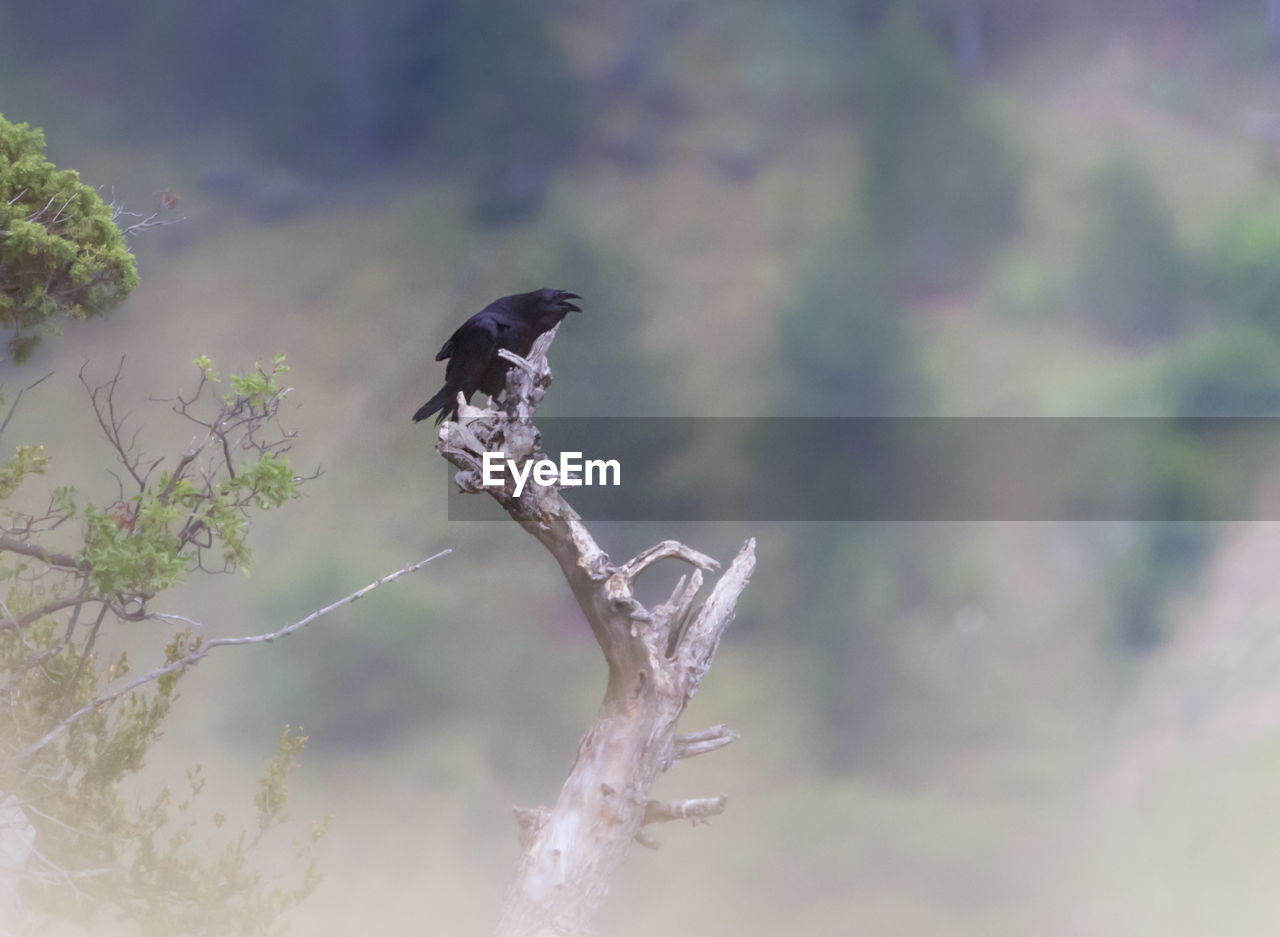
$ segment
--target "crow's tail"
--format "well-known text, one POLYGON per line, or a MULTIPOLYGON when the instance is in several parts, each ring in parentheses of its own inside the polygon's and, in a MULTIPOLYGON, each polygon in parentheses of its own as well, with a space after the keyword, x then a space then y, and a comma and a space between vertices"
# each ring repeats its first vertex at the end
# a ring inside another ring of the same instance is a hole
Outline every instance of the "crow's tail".
POLYGON ((441 422, 447 417, 456 417, 457 413, 456 397, 457 389, 447 384, 414 413, 412 421, 417 422, 423 421, 439 411, 439 415, 436 420, 437 424, 441 422))

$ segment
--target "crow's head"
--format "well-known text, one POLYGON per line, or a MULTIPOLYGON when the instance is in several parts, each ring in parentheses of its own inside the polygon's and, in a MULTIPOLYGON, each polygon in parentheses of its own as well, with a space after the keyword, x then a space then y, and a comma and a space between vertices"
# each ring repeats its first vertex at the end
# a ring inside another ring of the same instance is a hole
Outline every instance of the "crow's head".
POLYGON ((536 298, 535 302, 545 311, 558 313, 561 318, 571 311, 582 312, 581 308, 570 300, 581 299, 579 295, 572 292, 548 288, 543 288, 530 295, 536 298))
POLYGON ((548 330, 560 322, 571 311, 581 311, 580 307, 570 300, 582 298, 577 293, 548 288, 543 288, 514 298, 522 308, 524 319, 534 325, 539 333, 548 330))

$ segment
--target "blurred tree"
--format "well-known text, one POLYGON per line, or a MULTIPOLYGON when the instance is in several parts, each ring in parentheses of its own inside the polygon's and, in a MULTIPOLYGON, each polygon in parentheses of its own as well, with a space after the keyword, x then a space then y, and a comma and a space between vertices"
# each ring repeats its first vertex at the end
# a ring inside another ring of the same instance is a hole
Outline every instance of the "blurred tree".
POLYGON ((1215 537, 1214 527, 1208 523, 1156 521, 1134 525, 1133 538, 1128 547, 1108 563, 1106 577, 1113 604, 1115 649, 1124 655, 1142 655, 1159 646, 1168 634, 1168 604, 1174 595, 1187 593, 1210 555, 1215 537))
POLYGON ((778 314, 776 353, 776 403, 773 410, 780 415, 899 416, 917 412, 926 400, 924 381, 911 336, 905 305, 894 293, 887 275, 889 264, 876 239, 852 224, 830 231, 811 255, 799 265, 788 299, 778 314))
MULTIPOLYGON (((982 71, 1002 59, 1033 50, 1048 34, 1060 35, 1090 31, 1125 4, 1109 4, 1102 0, 1040 0, 1032 4, 1020 0, 918 0, 917 7, 921 24, 950 54, 954 64, 961 70, 969 73, 982 71)), ((881 28, 900 4, 900 0, 825 0, 826 14, 853 24, 858 33, 872 33, 881 28)))
POLYGON ((923 10, 932 29, 950 48, 956 64, 967 72, 980 72, 1001 61, 1021 55, 1034 54, 1046 38, 1069 36, 1077 39, 1095 34, 1099 28, 1126 15, 1134 3, 1109 3, 1104 0, 1040 0, 1031 4, 1021 0, 926 0, 923 10))
POLYGON ((76 171, 58 169, 44 157, 44 134, 26 124, 11 124, 0 115, 0 324, 13 330, 8 350, 16 361, 23 362, 44 334, 57 331, 61 319, 85 319, 102 314, 120 304, 138 283, 137 268, 120 229, 116 226, 113 209, 92 188, 80 182, 76 171))
POLYGON ((823 749, 815 753, 817 761, 833 771, 862 772, 885 755, 894 738, 887 729, 894 700, 904 688, 904 630, 901 625, 909 606, 906 589, 910 539, 897 525, 818 524, 793 542, 792 574, 801 586, 802 606, 795 620, 813 654, 814 674, 812 696, 822 732, 823 749))
POLYGON ((539 276, 548 284, 562 284, 583 296, 583 314, 573 314, 557 334, 555 345, 556 367, 556 392, 548 397, 542 409, 545 416, 664 416, 679 412, 680 384, 655 376, 672 370, 669 356, 653 349, 645 332, 653 320, 652 293, 647 273, 628 257, 589 239, 586 234, 575 228, 549 240, 546 256, 538 263, 539 276))
POLYGON ((1255 323, 1275 336, 1280 336, 1280 206, 1280 200, 1273 197, 1235 210, 1226 218, 1209 258, 1209 300, 1229 323, 1255 323))
POLYGON ((1161 411, 1178 416, 1205 417, 1280 416, 1280 339, 1275 335, 1246 323, 1191 336, 1173 350, 1157 374, 1154 383, 1161 411))
POLYGON ((860 137, 864 152, 862 198, 870 234, 882 248, 891 270, 895 290, 935 292, 968 286, 976 280, 993 249, 1014 232, 1019 222, 1022 161, 1008 134, 976 90, 970 87, 919 23, 913 2, 896 3, 878 34, 871 53, 865 92, 865 120, 860 137))
POLYGON ((1221 528, 1211 519, 1238 517, 1258 480, 1272 462, 1274 448, 1266 429, 1250 423, 1233 424, 1231 417, 1269 417, 1280 414, 1280 341, 1251 323, 1191 335, 1169 351, 1151 376, 1148 398, 1156 414, 1168 417, 1154 425, 1154 434, 1140 434, 1149 447, 1134 454, 1140 486, 1134 491, 1134 514, 1160 519, 1126 525, 1119 549, 1106 551, 1105 578, 1113 605, 1115 648, 1128 655, 1145 653, 1162 643, 1167 631, 1167 612, 1171 598, 1189 589, 1211 554, 1221 528), (1219 418, 1218 422, 1206 423, 1204 417, 1219 418))
POLYGON ((430 34, 440 33, 439 59, 434 66, 439 77, 436 86, 422 90, 444 105, 427 130, 434 142, 445 136, 451 141, 448 150, 435 148, 461 163, 471 163, 478 169, 475 206, 481 221, 507 221, 526 216, 539 207, 552 182, 572 154, 584 125, 582 85, 563 50, 555 43, 545 8, 515 0, 487 0, 455 4, 451 19, 434 27, 430 34))
MULTIPOLYGON (((889 708, 901 686, 906 634, 898 625, 909 603, 908 593, 927 603, 928 590, 911 572, 924 557, 911 554, 909 534, 891 524, 833 523, 805 526, 804 534, 790 539, 787 579, 795 583, 787 613, 793 618, 797 644, 811 649, 814 672, 813 701, 824 731, 821 758, 833 770, 859 770, 868 763, 870 747, 890 741, 885 732, 889 708)), ((875 238, 852 222, 825 235, 814 252, 797 266, 793 285, 777 318, 771 412, 781 416, 885 417, 913 415, 927 406, 928 392, 902 301, 891 285, 887 262, 875 238)), ((764 473, 770 477, 806 477, 817 454, 831 450, 831 422, 803 421, 787 435, 793 442, 783 452, 767 438, 753 448, 776 460, 796 459, 806 464, 764 473)))
POLYGON ((553 37, 552 11, 516 0, 379 0, 369 3, 340 0, 320 5, 298 0, 259 5, 236 0, 180 5, 144 0, 121 0, 108 16, 92 4, 80 4, 85 20, 67 28, 65 4, 54 15, 35 9, 15 21, 18 34, 9 41, 75 57, 108 50, 131 61, 129 94, 117 108, 147 104, 134 115, 138 123, 166 113, 183 130, 219 121, 244 126, 264 148, 302 169, 355 170, 386 155, 415 151, 428 155, 429 164, 474 172, 477 213, 486 220, 507 220, 536 209, 582 132, 581 80, 553 37))
POLYGON ((1132 155, 1118 151, 1111 153, 1096 170, 1090 185, 1091 216, 1084 237, 1078 271, 1079 291, 1087 319, 1104 337, 1124 345, 1137 345, 1175 337, 1186 324, 1186 297, 1185 260, 1175 238, 1173 221, 1146 171, 1132 155))

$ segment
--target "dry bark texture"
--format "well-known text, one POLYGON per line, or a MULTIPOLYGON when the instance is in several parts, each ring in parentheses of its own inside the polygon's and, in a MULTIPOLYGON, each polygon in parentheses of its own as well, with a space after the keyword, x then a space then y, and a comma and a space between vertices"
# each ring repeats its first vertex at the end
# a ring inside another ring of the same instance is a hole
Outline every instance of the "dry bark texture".
POLYGON ((675 725, 705 674, 755 565, 755 541, 749 539, 703 599, 703 576, 720 568, 715 560, 674 540, 663 541, 618 566, 612 563, 556 486, 541 487, 530 481, 517 499, 510 481, 502 488, 482 486, 481 452, 498 450, 517 463, 545 457, 532 416, 553 379, 545 355, 556 333, 553 329, 538 340, 527 360, 502 352, 514 362, 501 408, 461 406, 457 421, 442 424, 436 449, 459 469, 455 477, 463 491, 487 492, 555 557, 608 663, 608 683, 601 709, 581 742, 574 764, 554 806, 515 810, 522 849, 496 932, 499 937, 585 937, 616 869, 633 842, 652 845, 643 832, 647 824, 678 819, 702 820, 725 810, 725 796, 670 802, 651 801, 648 794, 657 777, 681 759, 713 751, 734 741, 738 734, 722 725, 680 736, 675 725), (650 610, 633 595, 634 581, 646 568, 663 559, 676 559, 692 566, 666 601, 650 610))

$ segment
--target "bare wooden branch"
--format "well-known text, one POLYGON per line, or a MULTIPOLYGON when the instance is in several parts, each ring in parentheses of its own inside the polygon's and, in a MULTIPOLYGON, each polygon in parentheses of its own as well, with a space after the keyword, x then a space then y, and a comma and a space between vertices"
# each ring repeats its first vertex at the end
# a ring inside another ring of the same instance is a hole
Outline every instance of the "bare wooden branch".
POLYGON ((722 723, 700 732, 677 735, 674 741, 673 758, 684 759, 711 752, 727 746, 740 738, 739 734, 722 723))
POLYGON ((659 616, 667 632, 667 656, 672 658, 684 635, 687 623, 697 609, 696 600, 702 586, 703 580, 701 570, 694 569, 686 581, 682 578, 668 601, 655 610, 655 615, 659 616))
POLYGON ((719 562, 683 544, 673 540, 666 540, 645 550, 619 567, 617 574, 631 582, 645 569, 664 558, 678 558, 704 571, 713 571, 719 568, 719 562))
POLYGON ((83 561, 71 555, 47 550, 39 545, 22 540, 7 533, 0 533, 0 552, 13 552, 36 559, 49 566, 70 570, 83 571, 88 569, 88 565, 83 561))
POLYGON ((538 338, 527 360, 503 354, 512 363, 502 404, 479 408, 460 405, 457 419, 441 424, 436 449, 458 469, 455 478, 463 492, 486 491, 555 558, 608 664, 608 679, 602 708, 580 744, 576 759, 553 807, 517 812, 522 850, 496 932, 499 937, 585 937, 613 874, 633 842, 657 846, 643 834, 644 824, 667 819, 701 819, 724 810, 724 797, 659 804, 647 796, 656 778, 678 760, 725 746, 738 736, 724 726, 687 736, 676 736, 675 726, 701 680, 755 565, 755 541, 749 539, 703 603, 696 602, 705 574, 720 568, 715 559, 674 540, 662 542, 615 566, 555 485, 541 486, 530 480, 517 498, 511 480, 486 488, 479 469, 484 452, 498 452, 518 465, 544 455, 533 415, 553 379, 546 357, 555 329, 538 338), (645 571, 663 559, 677 559, 695 567, 678 582, 668 601, 650 611, 634 595, 635 580, 645 571))
MULTIPOLYGON (((377 588, 418 570, 453 551, 446 549, 386 575, 328 605, 314 611, 293 623, 271 632, 243 637, 222 638, 201 642, 194 650, 180 658, 143 674, 86 704, 53 727, 46 735, 22 751, 25 758, 34 755, 58 737, 83 716, 144 685, 167 675, 183 671, 195 665, 215 649, 221 647, 268 643, 287 637, 326 615, 358 600, 377 588)), ((174 616, 157 616, 165 618, 174 616)))
POLYGON ((15 616, 6 616, 0 623, 0 631, 20 631, 35 622, 47 616, 67 608, 77 606, 85 601, 85 596, 83 592, 76 595, 69 595, 50 600, 23 614, 15 616))
POLYGON ((163 218, 164 213, 173 210, 178 204, 178 198, 167 190, 160 193, 158 207, 149 213, 136 212, 127 210, 116 200, 113 186, 108 206, 112 209, 113 215, 112 219, 126 237, 131 237, 156 227, 162 227, 187 221, 185 217, 163 218))
POLYGON ((635 843, 651 850, 658 851, 661 847, 660 843, 647 835, 643 829, 635 833, 634 840, 635 843))
POLYGON ((673 656, 686 681, 685 689, 691 697, 709 666, 727 622, 732 619, 738 599, 755 569, 754 540, 749 540, 711 590, 711 594, 692 617, 673 656))
POLYGON ((499 357, 504 359, 519 367, 531 375, 536 375, 536 370, 534 365, 527 359, 507 349, 499 349, 497 353, 499 357))
POLYGON ((727 795, 721 794, 715 797, 665 802, 650 799, 646 804, 644 819, 645 824, 678 820, 691 820, 695 822, 707 822, 710 817, 723 813, 727 805, 727 795))
POLYGON ((54 372, 50 371, 36 380, 20 389, 15 396, 2 422, 0 422, 0 435, 2 435, 7 428, 17 410, 23 396, 26 392, 33 389, 53 375, 54 372))

